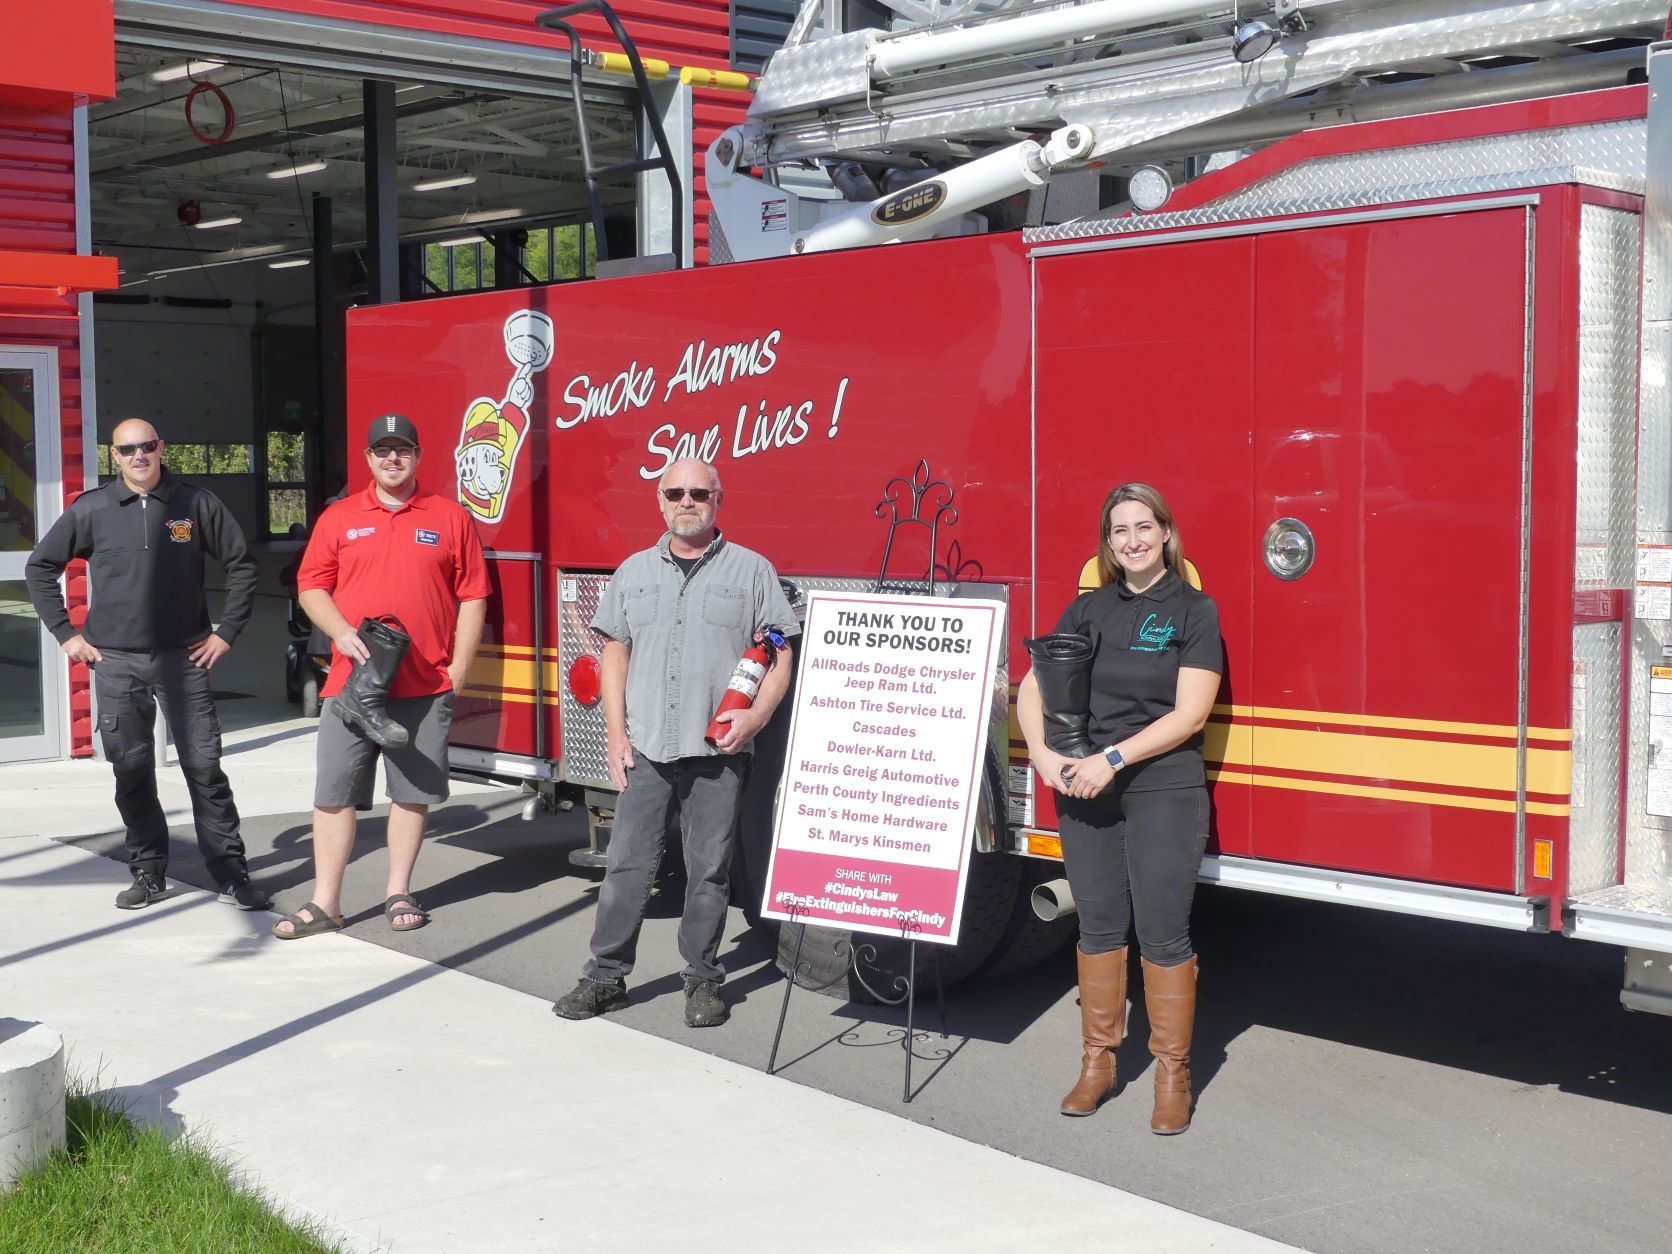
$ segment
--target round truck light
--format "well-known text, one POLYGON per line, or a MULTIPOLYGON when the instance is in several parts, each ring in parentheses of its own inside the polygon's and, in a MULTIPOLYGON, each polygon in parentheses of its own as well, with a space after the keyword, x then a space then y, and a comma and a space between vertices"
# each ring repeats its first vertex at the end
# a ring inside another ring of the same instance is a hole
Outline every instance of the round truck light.
POLYGON ((1270 525, 1264 537, 1263 546, 1264 559, 1269 571, 1278 578, 1286 581, 1298 579, 1309 570, 1315 558, 1314 537, 1305 523, 1293 518, 1279 518, 1270 525))
POLYGON ((581 706, 591 707, 598 703, 601 696, 601 668, 599 660, 595 655, 588 654, 577 658, 571 665, 567 674, 567 684, 572 695, 581 706))
POLYGON ((1133 206, 1142 212, 1149 213, 1160 209, 1169 201, 1173 191, 1172 180, 1165 170, 1156 165, 1146 165, 1133 172, 1128 184, 1128 194, 1133 206))
POLYGON ((1234 58, 1240 63, 1251 63, 1266 55, 1281 39, 1280 31, 1263 21, 1253 20, 1238 26, 1232 37, 1232 47, 1234 58))

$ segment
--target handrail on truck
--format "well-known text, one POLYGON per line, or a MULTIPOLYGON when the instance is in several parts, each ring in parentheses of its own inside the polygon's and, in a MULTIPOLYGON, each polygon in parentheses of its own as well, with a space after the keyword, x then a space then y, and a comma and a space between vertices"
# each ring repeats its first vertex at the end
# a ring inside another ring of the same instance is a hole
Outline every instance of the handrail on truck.
POLYGON ((598 180, 622 174, 633 174, 661 169, 669 180, 672 250, 676 268, 683 268, 683 229, 684 195, 681 180, 660 118, 649 104, 652 89, 637 47, 607 0, 577 0, 540 13, 534 20, 538 26, 563 32, 569 39, 570 92, 578 123, 578 132, 598 260, 610 260, 604 228, 598 180), (607 24, 628 61, 639 92, 641 109, 655 143, 656 155, 603 166, 594 165, 583 90, 583 71, 587 62, 579 35, 567 19, 596 12, 607 24))

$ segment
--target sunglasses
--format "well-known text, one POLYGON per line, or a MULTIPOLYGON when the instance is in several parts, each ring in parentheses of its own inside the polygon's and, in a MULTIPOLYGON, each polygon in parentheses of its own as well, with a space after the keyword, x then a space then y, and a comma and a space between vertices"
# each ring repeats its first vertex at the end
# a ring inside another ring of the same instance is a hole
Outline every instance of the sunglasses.
POLYGON ((406 460, 416 455, 417 449, 411 446, 393 446, 379 445, 368 450, 376 460, 386 460, 393 458, 400 460, 406 460))
POLYGON ((153 439, 147 441, 114 445, 112 450, 123 457, 131 457, 137 452, 142 452, 148 454, 154 453, 159 446, 160 440, 153 439))
POLYGON ((679 502, 684 496, 689 496, 692 501, 699 504, 707 503, 713 494, 713 490, 708 488, 663 488, 661 493, 665 500, 671 503, 679 502))

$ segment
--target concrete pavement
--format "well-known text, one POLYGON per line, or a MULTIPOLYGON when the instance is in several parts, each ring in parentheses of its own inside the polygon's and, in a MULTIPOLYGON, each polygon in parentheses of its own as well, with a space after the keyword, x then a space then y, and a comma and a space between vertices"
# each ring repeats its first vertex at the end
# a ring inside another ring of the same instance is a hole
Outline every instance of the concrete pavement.
MULTIPOLYGON (((63 1032, 79 1072, 130 1101, 134 1113, 200 1133, 291 1213, 317 1218, 350 1249, 462 1252, 572 1250, 866 1250, 904 1242, 925 1250, 995 1251, 1065 1243, 1143 1252, 1260 1251, 1292 1248, 603 1020, 573 1025, 555 1019, 541 999, 343 935, 284 944, 267 936, 272 915, 240 913, 193 889, 131 915, 111 908, 123 873, 109 861, 49 839, 108 831, 115 825, 105 767, 81 762, 0 768, 0 1005, 9 1016, 43 1020, 63 1032)), ((312 725, 298 720, 228 735, 228 769, 246 816, 304 809, 312 781, 312 725)), ((172 767, 160 777, 171 824, 190 820, 183 787, 172 767)))

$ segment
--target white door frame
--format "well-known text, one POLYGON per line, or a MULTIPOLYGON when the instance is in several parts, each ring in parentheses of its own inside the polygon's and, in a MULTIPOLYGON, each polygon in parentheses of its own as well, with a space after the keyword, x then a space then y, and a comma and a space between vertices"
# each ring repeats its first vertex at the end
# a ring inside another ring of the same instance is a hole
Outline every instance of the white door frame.
MULTIPOLYGON (((59 351, 54 347, 0 345, 0 369, 28 369, 34 374, 36 542, 63 512, 59 351)), ((43 720, 43 733, 31 736, 0 737, 0 762, 41 760, 62 757, 66 749, 65 712, 68 676, 67 659, 44 626, 39 633, 43 720)), ((28 552, 4 552, 0 554, 0 580, 22 582, 28 552)))

